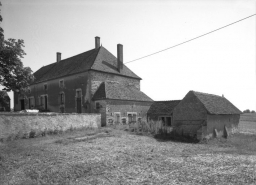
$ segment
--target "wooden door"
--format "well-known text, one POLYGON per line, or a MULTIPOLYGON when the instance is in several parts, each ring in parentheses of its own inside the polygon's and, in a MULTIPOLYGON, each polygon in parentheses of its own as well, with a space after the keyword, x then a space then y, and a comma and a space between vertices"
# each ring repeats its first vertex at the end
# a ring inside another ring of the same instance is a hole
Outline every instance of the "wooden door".
POLYGON ((81 109, 82 109, 81 104, 81 98, 77 98, 76 100, 77 106, 77 113, 81 113, 82 112, 81 109))
POLYGON ((46 111, 48 107, 47 102, 47 96, 44 97, 45 101, 45 109, 46 111))
POLYGON ((21 110, 25 110, 25 103, 23 98, 21 101, 20 99, 21 109, 21 110))

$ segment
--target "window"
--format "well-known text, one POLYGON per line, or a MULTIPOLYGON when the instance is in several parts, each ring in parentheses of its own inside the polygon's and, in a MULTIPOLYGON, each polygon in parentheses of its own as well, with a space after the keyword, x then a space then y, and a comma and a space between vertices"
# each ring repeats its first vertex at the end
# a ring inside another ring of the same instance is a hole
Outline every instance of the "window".
POLYGON ((96 102, 96 109, 100 109, 100 103, 98 102, 96 102))
POLYGON ((128 123, 135 123, 137 120, 137 113, 135 112, 129 112, 127 113, 128 117, 128 123))
POLYGON ((120 112, 116 112, 114 113, 115 123, 119 123, 118 124, 121 122, 120 117, 120 112))
POLYGON ((31 89, 29 87, 28 89, 28 93, 30 94, 31 93, 31 89))
POLYGON ((48 89, 48 85, 46 84, 44 84, 44 90, 47 90, 48 89))
POLYGON ((76 90, 76 96, 77 98, 81 98, 82 94, 82 93, 81 89, 77 89, 79 90, 76 90))
POLYGON ((34 97, 29 97, 29 109, 33 109, 35 104, 34 103, 34 97))
POLYGON ((126 124, 126 118, 122 118, 122 124, 126 124))
POLYGON ((62 91, 62 93, 60 93, 60 104, 64 104, 65 102, 65 95, 62 91))
POLYGON ((62 88, 64 87, 64 80, 60 80, 59 83, 59 87, 62 88))

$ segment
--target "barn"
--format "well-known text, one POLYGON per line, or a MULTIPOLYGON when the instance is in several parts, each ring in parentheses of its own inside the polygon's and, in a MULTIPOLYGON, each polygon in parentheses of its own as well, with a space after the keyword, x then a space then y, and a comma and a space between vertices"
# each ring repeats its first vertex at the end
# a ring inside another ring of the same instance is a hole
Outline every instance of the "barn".
POLYGON ((193 91, 189 91, 179 104, 174 108, 173 113, 173 119, 174 121, 173 126, 178 133, 180 134, 198 138, 198 139, 214 137, 215 136, 222 136, 226 134, 233 133, 237 130, 239 122, 241 111, 236 107, 227 99, 223 96, 221 96, 210 94, 193 91))

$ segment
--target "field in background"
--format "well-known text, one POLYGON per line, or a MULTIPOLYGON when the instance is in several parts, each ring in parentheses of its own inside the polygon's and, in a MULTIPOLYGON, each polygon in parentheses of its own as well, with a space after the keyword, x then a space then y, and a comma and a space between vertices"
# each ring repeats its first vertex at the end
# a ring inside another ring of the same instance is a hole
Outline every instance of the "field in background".
POLYGON ((256 113, 245 113, 241 115, 240 119, 239 128, 240 132, 250 134, 256 134, 256 113))
POLYGON ((256 120, 248 115, 242 115, 239 128, 242 133, 234 135, 226 140, 221 138, 212 140, 207 143, 201 143, 195 144, 161 140, 156 139, 150 135, 145 135, 109 128, 103 128, 99 130, 87 130, 71 132, 60 135, 54 135, 38 138, 17 140, 3 143, 0 142, 0 184, 24 184, 28 185, 37 184, 124 184, 256 184, 256 133, 256 120))

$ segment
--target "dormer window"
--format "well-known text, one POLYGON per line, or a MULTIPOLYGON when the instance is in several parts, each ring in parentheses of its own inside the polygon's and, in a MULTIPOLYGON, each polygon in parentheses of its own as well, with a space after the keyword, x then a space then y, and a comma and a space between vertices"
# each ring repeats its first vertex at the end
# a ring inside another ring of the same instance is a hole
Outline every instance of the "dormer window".
POLYGON ((59 83, 59 87, 62 88, 64 87, 64 80, 60 80, 59 83))

